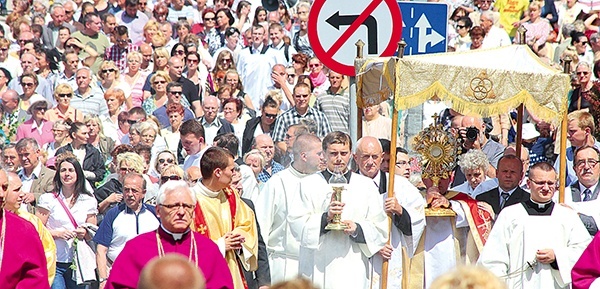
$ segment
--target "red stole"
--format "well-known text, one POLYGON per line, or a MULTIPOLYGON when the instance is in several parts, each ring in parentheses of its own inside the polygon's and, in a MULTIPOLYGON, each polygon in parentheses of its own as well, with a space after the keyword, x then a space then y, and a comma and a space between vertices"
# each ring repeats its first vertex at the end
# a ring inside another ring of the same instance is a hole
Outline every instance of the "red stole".
POLYGON ((494 217, 494 213, 489 208, 481 207, 478 203, 478 201, 463 193, 458 193, 450 198, 453 200, 462 201, 468 205, 471 214, 465 214, 471 218, 478 232, 470 232, 479 239, 484 246, 491 231, 492 221, 494 217))
MULTIPOLYGON (((210 235, 210 231, 199 201, 198 200, 194 209, 195 214, 194 219, 194 224, 196 231, 207 238, 211 239, 210 235)), ((236 198, 238 193, 236 189, 229 187, 225 187, 223 191, 227 199, 229 205, 231 217, 231 230, 235 229, 235 218, 237 207, 237 202, 236 198)), ((236 260, 238 264, 239 270, 245 289, 248 289, 248 287, 241 265, 239 260, 236 255, 236 260)))

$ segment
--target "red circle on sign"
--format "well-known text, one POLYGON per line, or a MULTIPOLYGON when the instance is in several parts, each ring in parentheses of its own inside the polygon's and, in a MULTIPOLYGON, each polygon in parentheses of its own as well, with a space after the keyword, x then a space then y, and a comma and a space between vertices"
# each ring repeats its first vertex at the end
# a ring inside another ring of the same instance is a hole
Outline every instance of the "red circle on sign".
MULTIPOLYGON (((322 8, 327 0, 316 0, 313 4, 309 15, 308 24, 308 34, 309 42, 315 54, 323 64, 332 70, 345 75, 351 76, 355 76, 355 70, 353 65, 348 65, 341 63, 333 58, 336 53, 330 53, 323 47, 321 42, 317 33, 318 18, 322 8)), ((397 44, 400 40, 402 35, 402 17, 398 3, 394 0, 375 0, 371 1, 363 1, 369 4, 366 6, 377 5, 367 14, 371 14, 373 10, 377 8, 382 2, 387 5, 391 14, 392 22, 392 33, 389 42, 383 52, 379 56, 385 57, 388 56, 392 56, 396 53, 397 44)), ((327 22, 323 22, 319 25, 329 25, 327 22)), ((349 38, 356 31, 354 31, 347 37, 349 38)), ((362 11, 363 14, 368 11, 362 11)), ((349 25, 347 29, 351 28, 349 25)), ((366 43, 365 47, 369 44, 366 43)), ((366 42, 366 39, 362 41, 366 42)), ((350 44, 354 46, 354 43, 350 44)), ((343 45, 348 45, 347 43, 343 45)))

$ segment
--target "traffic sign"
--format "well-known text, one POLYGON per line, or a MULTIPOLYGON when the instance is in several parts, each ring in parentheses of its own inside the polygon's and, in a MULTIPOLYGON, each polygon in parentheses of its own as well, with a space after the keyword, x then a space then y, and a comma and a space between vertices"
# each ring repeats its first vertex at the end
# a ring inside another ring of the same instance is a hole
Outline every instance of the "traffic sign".
POLYGON ((444 3, 404 2, 398 2, 402 15, 402 27, 403 25, 402 37, 407 44, 404 55, 410 55, 443 52, 447 51, 447 40, 448 6, 444 3))
POLYGON ((355 75, 354 66, 354 61, 356 54, 356 48, 355 43, 360 39, 365 43, 364 56, 392 56, 395 52, 402 33, 402 16, 396 0, 316 0, 311 9, 308 21, 308 33, 309 41, 316 56, 329 68, 339 73, 347 75, 355 75))

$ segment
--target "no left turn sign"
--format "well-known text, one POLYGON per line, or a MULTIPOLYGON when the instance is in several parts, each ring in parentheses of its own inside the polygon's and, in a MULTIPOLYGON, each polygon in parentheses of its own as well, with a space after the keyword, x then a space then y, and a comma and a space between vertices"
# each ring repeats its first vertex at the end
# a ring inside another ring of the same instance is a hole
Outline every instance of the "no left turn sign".
POLYGON ((398 4, 395 0, 317 0, 313 3, 308 22, 308 35, 310 43, 316 56, 329 68, 344 75, 355 75, 354 64, 354 59, 356 55, 356 48, 355 43, 360 39, 365 43, 364 50, 364 56, 393 56, 402 34, 402 18, 398 4))

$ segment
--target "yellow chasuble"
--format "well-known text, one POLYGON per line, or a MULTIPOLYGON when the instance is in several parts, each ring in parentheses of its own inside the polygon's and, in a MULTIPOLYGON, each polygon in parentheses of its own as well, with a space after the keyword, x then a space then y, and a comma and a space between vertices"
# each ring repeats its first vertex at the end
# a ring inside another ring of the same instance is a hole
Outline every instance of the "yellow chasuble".
POLYGON ((227 188, 217 192, 212 191, 204 186, 200 181, 194 188, 197 199, 197 205, 194 218, 193 227, 194 230, 214 241, 218 246, 225 258, 232 275, 234 284, 234 288, 239 289, 247 288, 240 265, 248 271, 255 271, 257 268, 258 244, 258 234, 256 221, 254 213, 241 199, 237 190, 231 188, 227 188), (227 232, 238 233, 246 239, 241 250, 231 250, 225 251, 225 242, 224 237, 227 232), (232 212, 235 213, 232 219, 232 212))
POLYGON ((44 250, 46 258, 47 263, 48 275, 48 280, 50 285, 52 285, 55 276, 56 270, 56 257, 57 255, 55 242, 50 232, 44 225, 40 219, 34 215, 26 211, 19 209, 16 213, 18 216, 28 221, 33 224, 40 237, 44 250))

